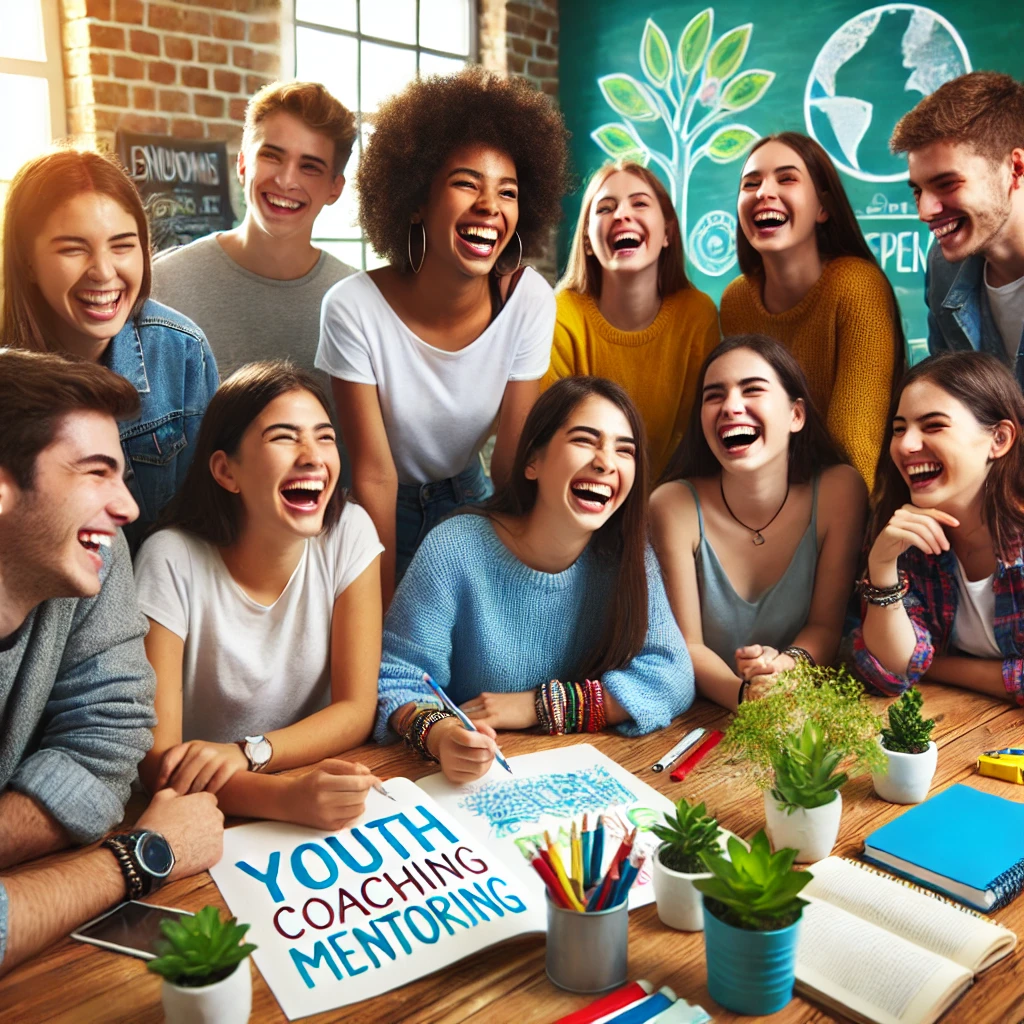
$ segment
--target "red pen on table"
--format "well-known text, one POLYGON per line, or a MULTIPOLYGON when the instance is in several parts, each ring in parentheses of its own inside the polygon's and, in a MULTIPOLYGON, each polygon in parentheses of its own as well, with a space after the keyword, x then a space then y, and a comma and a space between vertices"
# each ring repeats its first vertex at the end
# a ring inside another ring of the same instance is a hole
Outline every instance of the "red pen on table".
POLYGON ((724 733, 719 730, 714 730, 708 736, 672 773, 670 777, 674 781, 683 781, 686 777, 715 746, 722 740, 724 733))

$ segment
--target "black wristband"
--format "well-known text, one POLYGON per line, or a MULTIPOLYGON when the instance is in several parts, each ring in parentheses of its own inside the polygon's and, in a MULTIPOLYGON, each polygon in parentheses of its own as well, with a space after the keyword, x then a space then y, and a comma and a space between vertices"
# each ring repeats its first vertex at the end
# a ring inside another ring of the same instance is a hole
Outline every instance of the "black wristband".
POLYGON ((740 684, 738 692, 737 702, 737 706, 743 703, 746 691, 750 684, 750 680, 743 680, 740 684))

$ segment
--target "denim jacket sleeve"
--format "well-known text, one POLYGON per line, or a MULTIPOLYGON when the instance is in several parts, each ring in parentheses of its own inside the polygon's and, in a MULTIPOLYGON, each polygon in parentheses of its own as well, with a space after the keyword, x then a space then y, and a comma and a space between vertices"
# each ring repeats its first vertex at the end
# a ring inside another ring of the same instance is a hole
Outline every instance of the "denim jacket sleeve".
POLYGON ((131 563, 126 542, 119 532, 112 552, 110 568, 97 597, 79 602, 60 666, 42 718, 38 749, 23 761, 10 779, 10 787, 32 798, 61 824, 77 843, 93 842, 121 820, 138 763, 151 746, 154 711, 155 677, 142 645, 148 624, 137 608, 131 563))
MULTIPOLYGON (((219 377, 216 361, 205 335, 201 333, 201 343, 189 346, 186 362, 186 368, 184 432, 187 444, 186 451, 190 453, 194 451, 197 435, 208 404, 219 385, 219 377)), ((191 461, 190 457, 176 460, 177 471, 176 490, 180 489, 191 461)))

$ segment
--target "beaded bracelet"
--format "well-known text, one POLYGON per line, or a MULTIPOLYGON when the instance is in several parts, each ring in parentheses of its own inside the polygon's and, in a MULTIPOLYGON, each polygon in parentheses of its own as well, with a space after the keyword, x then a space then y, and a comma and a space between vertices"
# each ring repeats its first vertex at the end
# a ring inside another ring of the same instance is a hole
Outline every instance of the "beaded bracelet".
POLYGON ((417 702, 409 704, 395 723, 393 727, 395 732, 400 736, 404 738, 407 734, 410 726, 414 717, 421 712, 441 710, 441 706, 435 701, 429 701, 427 702, 417 702))
POLYGON ((589 713, 586 725, 585 732, 601 732, 607 724, 606 711, 604 700, 603 687, 599 680, 587 680, 585 683, 589 713))
POLYGON ((811 667, 816 667, 816 662, 810 653, 804 648, 793 645, 790 645, 778 653, 788 655, 798 664, 803 663, 811 667))
POLYGON ((535 694, 535 709, 539 727, 550 735, 601 731, 607 724, 603 688, 598 680, 563 683, 558 680, 551 680, 539 686, 535 694))
POLYGON ((422 710, 414 714, 404 738, 407 744, 424 759, 432 762, 439 763, 439 759, 431 753, 427 747, 427 737, 432 727, 442 720, 455 717, 450 711, 436 708, 422 710))
POLYGON ((905 571, 900 570, 898 574, 898 583, 894 585, 885 587, 878 587, 872 584, 867 577, 858 581, 857 588, 863 598, 870 604, 881 607, 885 607, 901 601, 909 591, 909 577, 905 571))

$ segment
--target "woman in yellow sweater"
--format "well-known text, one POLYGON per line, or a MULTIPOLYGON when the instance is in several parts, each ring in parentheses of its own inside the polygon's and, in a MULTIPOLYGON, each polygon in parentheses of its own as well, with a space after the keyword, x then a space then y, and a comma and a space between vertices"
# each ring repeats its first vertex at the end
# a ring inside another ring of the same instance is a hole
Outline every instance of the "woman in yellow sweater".
POLYGON ((557 314, 550 368, 542 383, 542 390, 561 377, 579 374, 601 375, 621 385, 635 402, 645 422, 653 481, 659 478, 685 431, 696 390, 697 373, 705 356, 719 341, 718 315, 711 298, 691 286, 686 276, 678 221, 667 191, 652 172, 632 161, 617 161, 598 169, 585 191, 566 272, 557 289, 557 314))
POLYGON ((721 322, 725 335, 762 333, 781 341, 798 360, 808 379, 815 405, 825 412, 828 428, 871 488, 882 443, 893 381, 901 378, 905 358, 903 333, 894 292, 862 235, 840 179, 825 151, 813 140, 796 132, 784 132, 758 140, 743 167, 738 202, 737 256, 742 275, 728 285, 721 299, 721 322))

